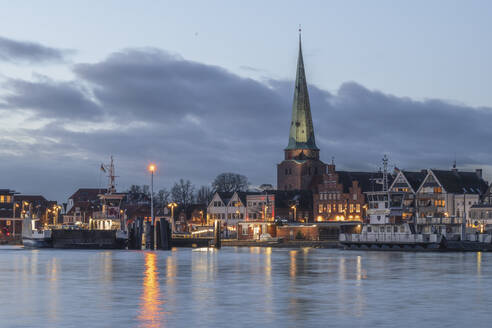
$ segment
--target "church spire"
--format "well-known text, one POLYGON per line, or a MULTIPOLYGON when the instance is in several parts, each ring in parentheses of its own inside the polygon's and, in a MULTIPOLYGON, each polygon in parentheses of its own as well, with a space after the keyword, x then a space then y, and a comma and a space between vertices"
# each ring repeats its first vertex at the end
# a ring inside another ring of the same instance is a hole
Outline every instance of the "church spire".
POLYGON ((299 50, 297 68, 295 86, 294 98, 292 112, 292 120, 290 129, 289 142, 286 150, 308 149, 315 150, 319 150, 316 145, 310 107, 309 97, 305 73, 302 53, 301 34, 301 30, 299 27, 299 50))

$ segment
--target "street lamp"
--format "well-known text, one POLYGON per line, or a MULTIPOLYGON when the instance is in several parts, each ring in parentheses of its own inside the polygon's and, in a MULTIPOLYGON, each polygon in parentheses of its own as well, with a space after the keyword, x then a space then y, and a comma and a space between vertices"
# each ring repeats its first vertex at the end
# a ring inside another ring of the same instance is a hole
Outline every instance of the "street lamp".
POLYGON ((176 231, 175 230, 175 226, 174 215, 174 208, 178 206, 179 205, 174 202, 172 202, 167 205, 170 209, 171 207, 171 216, 172 232, 176 231))
POLYGON ((153 183, 154 173, 156 169, 156 167, 154 164, 150 164, 148 167, 148 169, 151 173, 151 220, 153 229, 154 243, 154 247, 152 248, 156 249, 156 234, 157 236, 155 225, 155 221, 153 203, 153 183))

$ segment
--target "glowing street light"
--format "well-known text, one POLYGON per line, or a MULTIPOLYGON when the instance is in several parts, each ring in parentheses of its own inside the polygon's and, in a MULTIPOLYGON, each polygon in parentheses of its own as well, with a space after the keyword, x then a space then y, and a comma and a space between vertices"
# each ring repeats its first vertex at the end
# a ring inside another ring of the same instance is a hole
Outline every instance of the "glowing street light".
POLYGON ((174 212, 174 208, 178 206, 178 204, 174 202, 172 202, 167 205, 170 209, 171 207, 171 220, 172 228, 172 232, 175 232, 175 227, 174 212))
POLYGON ((156 237, 157 235, 155 227, 155 221, 153 203, 153 183, 154 173, 156 169, 156 168, 155 164, 150 164, 148 167, 149 172, 151 172, 151 220, 153 229, 154 243, 153 248, 156 249, 156 237))

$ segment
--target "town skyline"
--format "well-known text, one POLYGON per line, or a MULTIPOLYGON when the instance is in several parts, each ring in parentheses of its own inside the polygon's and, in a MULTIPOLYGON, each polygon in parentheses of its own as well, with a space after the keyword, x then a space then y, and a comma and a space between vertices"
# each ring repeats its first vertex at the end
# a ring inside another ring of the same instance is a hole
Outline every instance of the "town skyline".
MULTIPOLYGON (((118 189, 125 190, 132 184, 150 184, 146 165, 153 161, 157 164, 156 189, 169 188, 181 178, 189 179, 198 187, 209 183, 221 172, 236 172, 247 176, 254 186, 266 183, 276 185, 275 165, 281 162, 283 156, 279 149, 287 147, 297 49, 296 24, 292 24, 290 30, 281 32, 277 56, 291 65, 280 75, 266 71, 259 76, 252 73, 259 59, 243 62, 243 70, 232 69, 228 61, 213 65, 204 56, 201 60, 182 55, 174 48, 153 47, 151 42, 145 48, 128 45, 108 50, 105 54, 77 55, 85 49, 75 49, 61 41, 46 43, 3 33, 0 39, 0 62, 5 69, 1 75, 0 108, 4 130, 0 137, 3 161, 0 166, 4 186, 28 194, 44 194, 48 198, 63 201, 78 187, 105 187, 105 178, 99 173, 99 165, 114 154, 119 180, 118 189)), ((341 82, 336 91, 319 78, 320 73, 340 70, 332 59, 320 66, 315 53, 324 40, 318 39, 314 28, 308 24, 304 29, 305 63, 316 137, 323 161, 328 164, 334 156, 337 167, 349 170, 379 170, 383 154, 390 156, 390 166, 412 170, 431 168, 450 169, 455 159, 460 169, 484 168, 484 177, 490 180, 492 155, 484 149, 482 141, 492 137, 488 124, 492 119, 492 109, 488 106, 464 105, 446 99, 466 99, 459 96, 440 99, 419 100, 418 96, 405 97, 402 89, 395 95, 391 79, 384 86, 366 85, 361 82, 341 82)), ((263 46, 263 41, 246 40, 251 47, 263 46)), ((483 100, 469 98, 464 103, 483 103, 483 100)), ((223 35, 207 35, 211 43, 223 35)), ((270 61, 271 54, 265 57, 265 64, 270 61)), ((432 96, 432 91, 420 97, 432 96)), ((348 72, 346 81, 352 78, 348 72)))

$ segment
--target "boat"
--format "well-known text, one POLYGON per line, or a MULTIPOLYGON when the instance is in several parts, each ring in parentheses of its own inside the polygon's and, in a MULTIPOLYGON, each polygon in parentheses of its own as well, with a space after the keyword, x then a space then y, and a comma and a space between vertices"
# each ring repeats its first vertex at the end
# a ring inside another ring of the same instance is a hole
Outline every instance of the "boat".
POLYGON ((89 223, 87 226, 81 225, 58 225, 41 229, 35 229, 35 221, 30 213, 26 214, 23 224, 23 231, 22 235, 24 247, 43 248, 47 247, 58 248, 85 249, 123 249, 127 247, 128 239, 128 233, 125 215, 125 211, 122 208, 122 203, 126 195, 125 193, 117 193, 115 186, 115 172, 113 158, 112 155, 110 164, 100 166, 108 173, 109 183, 106 193, 98 195, 100 200, 101 210, 93 213, 93 217, 89 219, 89 223))
POLYGON ((39 219, 33 219, 32 212, 32 205, 28 211, 25 215, 22 224, 22 242, 24 247, 33 248, 48 248, 52 247, 52 237, 51 239, 52 231, 49 229, 41 229, 39 230, 35 229, 35 222, 39 219))
POLYGON ((353 250, 412 251, 488 251, 492 250, 492 235, 488 234, 472 233, 467 233, 466 228, 463 226, 460 218, 419 218, 416 222, 407 222, 380 224, 373 224, 367 223, 363 224, 360 233, 344 233, 339 235, 339 241, 344 249, 353 250))

